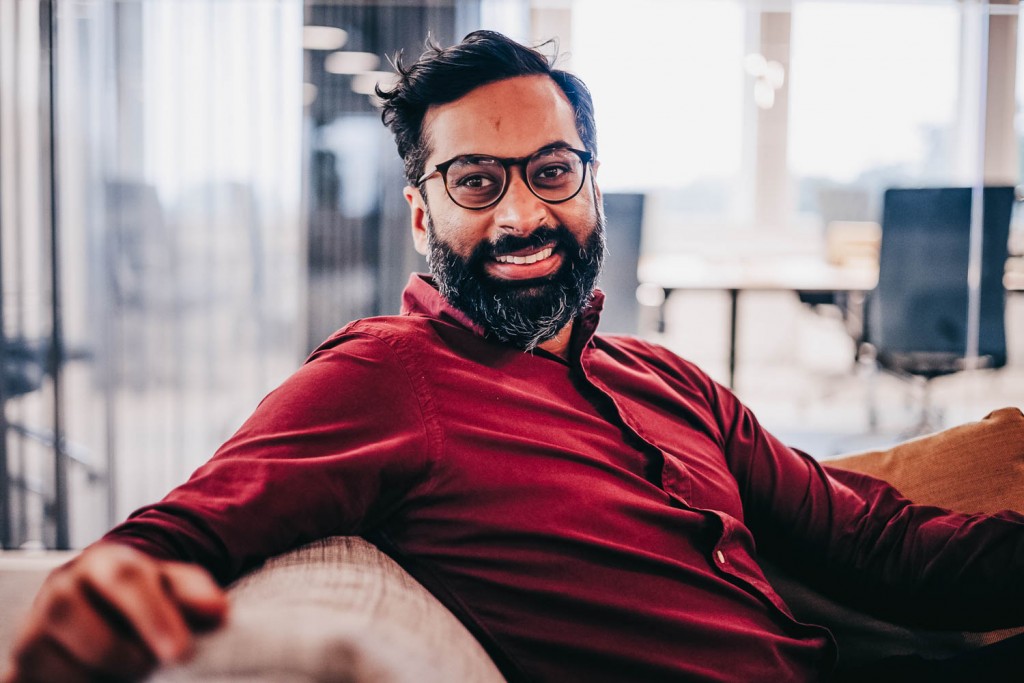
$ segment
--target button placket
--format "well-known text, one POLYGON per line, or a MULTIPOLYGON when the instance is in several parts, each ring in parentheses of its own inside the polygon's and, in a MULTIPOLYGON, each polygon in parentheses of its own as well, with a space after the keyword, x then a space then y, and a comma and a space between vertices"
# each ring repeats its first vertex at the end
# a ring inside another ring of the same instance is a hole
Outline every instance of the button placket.
POLYGON ((618 414, 621 423, 642 441, 657 452, 662 461, 662 480, 659 487, 686 507, 690 507, 691 489, 691 483, 684 465, 680 462, 671 460, 666 452, 662 449, 645 433, 640 424, 620 402, 605 384, 591 375, 591 364, 589 360, 581 357, 580 366, 585 380, 611 402, 618 414))

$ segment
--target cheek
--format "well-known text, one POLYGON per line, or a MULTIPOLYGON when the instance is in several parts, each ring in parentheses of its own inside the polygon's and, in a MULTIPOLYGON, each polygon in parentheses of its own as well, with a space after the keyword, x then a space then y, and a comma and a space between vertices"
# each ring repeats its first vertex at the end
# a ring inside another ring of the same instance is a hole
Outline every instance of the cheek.
POLYGON ((588 198, 586 201, 576 202, 570 202, 571 206, 566 206, 556 214, 556 219, 582 242, 588 237, 595 227, 598 220, 598 211, 593 201, 588 198))
POLYGON ((573 220, 577 222, 591 222, 597 216, 601 200, 600 195, 595 192, 596 188, 588 178, 580 192, 571 200, 560 206, 564 212, 566 220, 573 220))
POLYGON ((446 214, 442 216, 433 216, 433 229, 436 239, 444 244, 458 255, 464 258, 469 257, 480 242, 486 238, 486 227, 482 221, 474 220, 472 216, 459 219, 446 214))

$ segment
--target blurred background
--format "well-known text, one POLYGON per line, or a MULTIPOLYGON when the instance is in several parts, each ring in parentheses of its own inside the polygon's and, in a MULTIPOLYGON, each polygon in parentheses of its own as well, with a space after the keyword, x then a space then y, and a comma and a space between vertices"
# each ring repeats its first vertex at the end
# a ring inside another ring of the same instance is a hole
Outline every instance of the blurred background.
POLYGON ((395 313, 409 272, 426 269, 411 247, 401 165, 379 113, 372 87, 390 82, 389 57, 420 55, 426 35, 448 45, 476 28, 492 28, 540 48, 590 84, 597 109, 600 173, 610 224, 607 330, 641 334, 695 361, 752 406, 766 427, 820 458, 879 445, 1024 403, 1024 218, 1015 192, 1024 171, 1024 36, 1018 3, 971 0, 630 0, 334 0, 1 0, 0 5, 0 383, 0 546, 5 547, 82 547, 137 507, 159 498, 206 459, 322 339, 354 317, 395 313), (911 286, 950 295, 928 303, 911 286), (924 326, 905 333, 895 327, 920 317, 924 326))

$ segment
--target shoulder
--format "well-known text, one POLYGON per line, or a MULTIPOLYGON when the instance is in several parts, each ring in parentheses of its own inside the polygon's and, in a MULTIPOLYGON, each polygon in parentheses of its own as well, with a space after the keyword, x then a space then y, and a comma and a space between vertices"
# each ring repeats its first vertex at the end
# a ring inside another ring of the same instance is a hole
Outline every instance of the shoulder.
POLYGON ((308 361, 324 355, 330 355, 331 351, 347 345, 361 345, 370 347, 377 346, 381 352, 386 348, 398 346, 408 337, 429 334, 432 320, 421 316, 392 315, 366 318, 353 321, 340 328, 321 343, 311 354, 308 361))
POLYGON ((409 315, 394 315, 365 318, 347 324, 322 342, 307 358, 306 364, 335 363, 362 359, 379 363, 393 362, 402 365, 417 364, 427 350, 443 344, 445 334, 442 328, 450 326, 440 321, 423 316, 409 315))
POLYGON ((331 422, 341 415, 363 415, 368 419, 379 413, 381 418, 400 413, 421 413, 425 389, 415 362, 409 358, 406 349, 415 348, 417 337, 422 339, 422 324, 406 320, 404 315, 360 320, 349 324, 334 333, 311 353, 306 362, 261 402, 258 412, 273 423, 290 424, 294 422, 331 422))
POLYGON ((431 378, 435 368, 449 367, 468 355, 467 348, 479 343, 471 331, 436 318, 416 315, 399 315, 367 318, 350 323, 333 334, 316 348, 296 374, 318 384, 350 389, 357 385, 366 385, 369 389, 387 392, 406 390, 414 392, 424 402, 429 402, 433 392, 431 378))
POLYGON ((610 335, 596 335, 594 339, 595 349, 609 356, 614 360, 626 364, 641 364, 660 374, 666 374, 700 384, 709 386, 715 383, 708 374, 697 365, 663 346, 634 336, 612 334, 610 335))

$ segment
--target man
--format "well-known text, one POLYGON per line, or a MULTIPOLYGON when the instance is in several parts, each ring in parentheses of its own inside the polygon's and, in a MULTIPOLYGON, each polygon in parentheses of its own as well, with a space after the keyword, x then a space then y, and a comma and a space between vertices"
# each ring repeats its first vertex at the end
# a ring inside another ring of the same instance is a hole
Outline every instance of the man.
POLYGON ((942 626, 993 627, 1021 622, 1024 604, 1024 518, 1009 513, 992 517, 957 515, 905 503, 890 487, 864 476, 826 470, 767 434, 747 409, 693 365, 646 341, 595 334, 602 296, 593 290, 604 248, 591 96, 579 79, 551 68, 539 54, 492 32, 475 32, 454 48, 429 50, 383 98, 385 117, 405 161, 413 238, 434 277, 413 276, 404 295, 403 315, 355 321, 331 337, 190 480, 158 504, 143 508, 47 581, 18 643, 12 680, 84 680, 106 672, 129 678, 188 652, 192 630, 224 619, 222 584, 267 556, 329 534, 366 534, 397 558, 472 629, 510 680, 585 681, 808 681, 828 678, 837 657, 827 630, 796 622, 757 564, 762 554, 783 561, 834 592, 894 615, 942 626))

